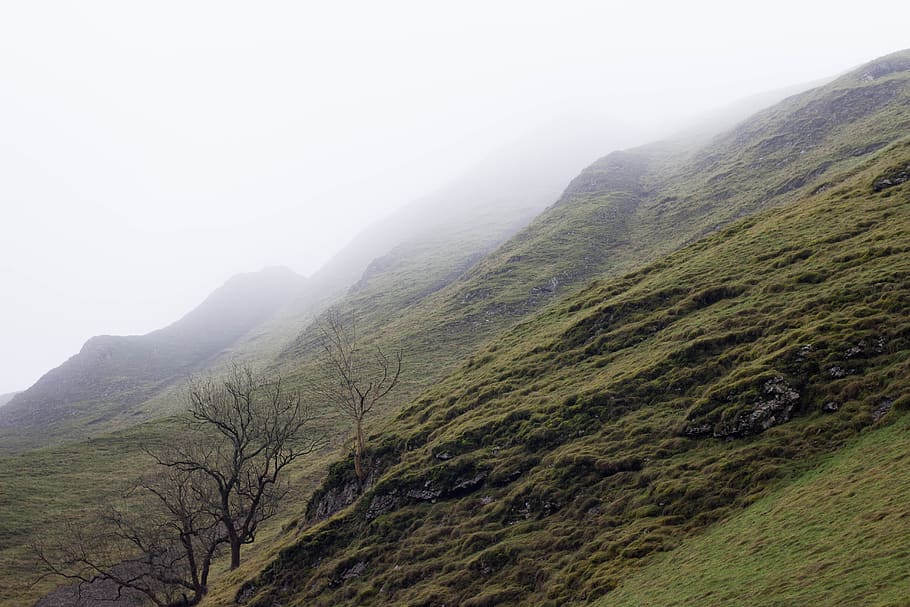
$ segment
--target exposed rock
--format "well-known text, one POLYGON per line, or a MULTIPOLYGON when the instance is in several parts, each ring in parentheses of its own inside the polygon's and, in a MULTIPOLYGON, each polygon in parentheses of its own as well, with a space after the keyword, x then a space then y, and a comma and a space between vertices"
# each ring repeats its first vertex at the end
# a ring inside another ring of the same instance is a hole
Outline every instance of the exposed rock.
POLYGON ((836 365, 828 368, 828 374, 833 378, 840 378, 844 377, 848 374, 847 370, 840 366, 836 365))
POLYGON ((345 582, 351 579, 359 577, 363 574, 366 569, 367 563, 364 561, 358 561, 353 565, 345 569, 338 575, 329 582, 329 586, 333 588, 338 588, 345 582))
POLYGON ((390 512, 399 507, 401 500, 395 489, 387 493, 374 495, 367 510, 366 519, 372 520, 383 514, 390 512))
POLYGON ((452 488, 452 493, 460 493, 470 491, 480 486, 486 478, 486 473, 480 472, 472 477, 457 481, 452 488))
POLYGON ((776 377, 768 380, 764 385, 762 390, 764 398, 756 403, 752 411, 738 415, 732 423, 720 424, 714 430, 714 437, 740 437, 759 433, 789 420, 793 409, 799 400, 800 394, 788 384, 784 377, 776 377))
POLYGON ((822 407, 823 411, 828 413, 835 412, 839 409, 839 404, 833 401, 830 401, 825 403, 822 407))
POLYGON ((890 398, 886 398, 880 403, 872 413, 873 421, 878 421, 888 413, 891 409, 893 405, 894 400, 890 398))
POLYGON ((312 521, 321 521, 351 504, 355 501, 360 492, 359 484, 355 482, 349 482, 342 486, 331 489, 322 496, 316 504, 312 517, 312 521))
POLYGON ((474 301, 490 299, 493 295, 493 291, 488 288, 478 288, 469 291, 463 296, 462 303, 469 303, 474 301))
POLYGON ((381 471, 380 466, 374 461, 370 467, 370 472, 362 484, 355 478, 350 480, 339 486, 333 487, 325 491, 318 499, 308 507, 308 515, 307 520, 311 523, 326 519, 355 502, 362 493, 372 487, 381 471))
POLYGON ((874 180, 872 186, 874 192, 880 192, 885 189, 899 185, 910 180, 910 164, 903 167, 899 167, 892 170, 874 180))
POLYGON ((866 345, 865 340, 860 340, 857 344, 847 349, 844 354, 844 358, 850 358, 863 353, 865 351, 866 345))
POLYGON ((886 340, 884 337, 879 337, 876 341, 874 348, 875 353, 880 354, 884 353, 885 350, 886 340))
POLYGON ((410 502, 429 502, 434 503, 439 499, 447 499, 470 493, 482 487, 488 475, 487 470, 478 470, 472 466, 450 476, 445 473, 446 468, 440 466, 435 469, 429 480, 417 480, 409 483, 410 487, 399 487, 383 490, 383 486, 379 486, 367 509, 366 518, 370 520, 401 507, 410 502))
POLYGON ((407 491, 405 495, 410 498, 422 501, 433 501, 441 495, 441 491, 428 489, 412 489, 407 491))
POLYGON ((683 435, 693 438, 704 436, 708 436, 713 434, 713 425, 710 423, 705 422, 705 423, 686 426, 683 431, 683 435))
POLYGON ((556 292, 559 285, 559 281, 556 277, 549 278, 551 279, 542 285, 532 287, 530 291, 530 295, 533 296, 544 294, 551 294, 556 292))

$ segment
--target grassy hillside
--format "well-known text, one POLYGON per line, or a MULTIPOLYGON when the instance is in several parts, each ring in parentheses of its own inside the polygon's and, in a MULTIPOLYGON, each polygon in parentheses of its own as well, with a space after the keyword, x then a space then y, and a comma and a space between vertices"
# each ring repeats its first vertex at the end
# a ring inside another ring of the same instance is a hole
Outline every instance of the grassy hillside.
MULTIPOLYGON (((374 306, 381 297, 388 304, 382 311, 386 318, 449 283, 521 227, 559 195, 565 183, 605 145, 602 125, 555 124, 548 130, 530 135, 525 140, 506 147, 444 187, 407 206, 360 234, 307 282, 287 270, 276 269, 235 277, 189 314, 172 325, 144 336, 100 336, 88 340, 82 351, 40 379, 0 414, 0 454, 100 434, 174 412, 176 389, 189 373, 218 368, 234 358, 260 366, 268 364, 320 311, 352 289, 352 300, 374 306), (557 145, 562 153, 554 160, 550 146, 557 145)), ((632 136, 618 131, 610 136, 620 143, 632 136)))
POLYGON ((69 446, 32 451, 24 455, 10 455, 0 458, 0 569, 0 604, 4 607, 20 607, 33 604, 35 600, 58 584, 58 580, 49 579, 34 587, 29 586, 36 578, 35 556, 30 545, 45 531, 55 528, 64 520, 79 520, 80 516, 90 516, 93 507, 118 497, 124 489, 125 473, 129 469, 131 476, 142 474, 146 462, 140 447, 164 433, 160 427, 145 425, 126 435, 115 434, 69 446))
MULTIPOLYGON (((257 606, 398 604, 419 605, 579 605, 609 592, 641 566, 645 557, 677 547, 693 535, 759 499, 872 424, 883 423, 907 406, 910 371, 910 184, 897 184, 910 165, 910 144, 905 140, 825 175, 830 187, 792 195, 792 204, 749 218, 623 278, 592 285, 493 341, 401 413, 374 444, 388 471, 355 505, 307 530, 237 594, 240 603, 257 606)), ((348 467, 338 467, 320 496, 345 483, 348 467)), ((212 604, 229 604, 233 597, 222 596, 212 604)))
MULTIPOLYGON (((219 579, 209 605, 232 604, 236 586, 265 572, 242 596, 268 605, 282 586, 301 604, 303 583, 321 592, 315 602, 434 604, 435 597, 476 603, 554 602, 601 594, 638 564, 638 556, 670 548, 755 497, 817 455, 835 448, 872 419, 867 409, 893 398, 874 386, 887 383, 907 338, 891 307, 883 313, 888 334, 851 316, 861 295, 847 288, 856 271, 856 290, 881 283, 904 306, 907 298, 889 264, 903 262, 901 245, 889 253, 875 238, 906 238, 904 207, 881 210, 907 196, 901 186, 873 192, 868 181, 895 168, 907 147, 882 148, 909 132, 907 52, 874 64, 822 88, 793 98, 706 144, 677 141, 610 155, 583 172, 553 207, 486 258, 479 258, 519 226, 504 215, 476 216, 484 234, 448 220, 381 253, 342 303, 358 311, 366 340, 405 346, 407 382, 382 414, 388 429, 373 455, 389 472, 356 508, 307 533, 301 504, 293 505, 238 573, 219 579), (748 220, 638 273, 584 290, 535 319, 516 324, 581 288, 588 280, 641 267, 758 209, 794 204, 808 198, 809 202, 748 220), (803 378, 796 362, 781 359, 790 341, 814 338, 803 378), (463 358, 509 327, 515 327, 445 379, 463 358), (744 430, 787 417, 796 418, 755 438, 744 430), (838 413, 818 412, 818 399, 842 389, 848 398, 830 398, 838 413), (819 379, 834 366, 845 372, 830 388, 819 379), (864 353, 834 361, 841 346, 864 353), (771 410, 752 419, 753 407, 770 404, 771 410), (467 538, 456 548, 445 539, 455 534, 467 538), (816 304, 822 319, 804 324, 816 304), (830 281, 829 264, 841 269, 830 281), (729 259, 748 261, 733 269, 729 259)), ((290 324, 272 317, 224 351, 266 365, 273 348, 293 339, 273 365, 293 379, 304 377, 315 333, 281 334, 290 324)), ((8 496, 28 487, 29 458, 0 460, 8 496)), ((300 474, 304 487, 320 476, 334 456, 328 453, 300 474)), ((345 464, 335 467, 322 496, 348 481, 345 464)), ((107 482, 88 454, 84 482, 107 482)), ((174 407, 166 391, 138 406, 174 407)), ((24 530, 36 527, 34 512, 22 514, 24 530)), ((39 457, 77 457, 55 448, 39 457)), ((135 473, 126 466, 114 470, 125 478, 135 473)))
POLYGON ((910 417, 904 415, 894 424, 869 432, 822 464, 703 535, 654 560, 597 604, 601 607, 750 605, 760 607, 792 605, 905 605, 908 580, 907 560, 910 555, 910 417))
MULTIPOLYGON (((453 365, 496 334, 579 288, 595 277, 620 274, 657 259, 744 216, 829 188, 831 176, 859 165, 871 155, 910 132, 910 50, 880 59, 821 87, 791 97, 747 119, 733 129, 708 141, 676 140, 613 153, 593 164, 572 181, 560 199, 525 228, 449 285, 421 299, 409 299, 399 291, 406 281, 383 283, 366 298, 344 303, 359 312, 365 338, 402 344, 410 355, 411 382, 400 392, 398 404, 405 403, 453 369, 453 365)), ((289 372, 298 371, 314 348, 316 333, 306 330, 281 356, 289 372)))
MULTIPOLYGON (((567 180, 595 154, 594 145, 605 145, 601 131, 570 131, 536 135, 519 146, 507 147, 466 175, 362 234, 299 291, 286 299, 284 305, 206 358, 202 368, 217 369, 225 360, 238 359, 263 367, 306 325, 320 308, 350 290, 348 301, 390 317, 460 276, 468 267, 532 219, 533 214, 557 197, 567 180), (558 162, 551 162, 551 144, 564 151, 558 162)), ((85 409, 86 415, 59 418, 59 436, 54 425, 44 427, 49 434, 30 435, 18 427, 0 435, 0 453, 71 436, 96 436, 91 440, 0 457, 0 517, 10 522, 5 533, 0 533, 0 607, 17 607, 30 603, 53 588, 54 579, 29 588, 34 559, 27 544, 57 524, 65 515, 82 516, 100 502, 118 494, 148 463, 135 449, 135 444, 167 437, 167 422, 145 423, 148 418, 177 410, 182 404, 183 375, 167 381, 145 382, 146 375, 158 372, 159 362, 175 367, 183 353, 163 346, 160 338, 175 334, 167 330, 143 337, 106 338, 99 341, 129 348, 133 355, 99 365, 81 355, 63 370, 62 376, 82 380, 74 391, 62 390, 68 401, 46 411, 48 415, 85 409), (83 392, 114 392, 107 400, 79 395, 83 392), (108 373, 114 364, 129 373, 108 373)), ((330 415, 323 418, 332 448, 294 470, 300 491, 312 490, 336 455, 338 443, 344 438, 345 425, 330 415)), ((265 530, 249 556, 251 564, 274 555, 269 539, 297 514, 298 507, 289 503, 288 512, 265 530)), ((65 388, 71 384, 51 379, 62 374, 53 372, 44 385, 65 388)), ((176 337, 206 340, 208 335, 190 335, 184 331, 176 337)), ((228 336, 215 329, 212 334, 223 341, 228 336)), ((232 297, 225 300, 240 305, 244 298, 232 297)), ((292 360, 283 371, 296 367, 292 360)))

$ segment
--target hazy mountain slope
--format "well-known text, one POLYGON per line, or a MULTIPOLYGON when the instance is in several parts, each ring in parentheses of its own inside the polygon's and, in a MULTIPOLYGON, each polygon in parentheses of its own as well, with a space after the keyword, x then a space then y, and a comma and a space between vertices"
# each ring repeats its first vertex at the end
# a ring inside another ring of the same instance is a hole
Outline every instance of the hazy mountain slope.
MULTIPOLYGON (((388 335, 386 328, 398 321, 408 324, 414 316, 413 311, 458 280, 488 254, 532 220, 548 204, 557 199, 566 183, 605 147, 616 146, 632 138, 628 132, 595 122, 561 121, 491 155, 474 170, 422 200, 413 203, 370 229, 311 279, 313 284, 326 285, 335 274, 343 275, 366 258, 366 252, 374 256, 342 296, 324 302, 355 313, 359 332, 366 341, 388 335)), ((414 349, 408 346, 407 364, 411 371, 386 408, 391 411, 414 395, 456 361, 473 344, 460 342, 460 336, 455 335, 445 348, 414 349)), ((276 368, 291 379, 304 377, 317 349, 320 330, 318 322, 297 334, 275 362, 276 368)), ((385 344, 401 343, 395 334, 385 344)), ((329 293, 331 288, 323 285, 317 291, 329 293)), ((410 330, 423 331, 423 325, 414 325, 410 330)))
POLYGON ((818 468, 812 470, 705 534, 654 560, 599 603, 600 607, 649 605, 653 607, 745 605, 764 607, 780 605, 905 605, 907 601, 907 558, 910 548, 910 417, 904 415, 895 424, 870 432, 818 468))
MULTIPOLYGON (((556 198, 566 182, 610 141, 623 145, 623 135, 588 126, 584 129, 561 122, 495 154, 478 167, 430 196, 414 203, 354 240, 341 257, 306 282, 305 288, 289 298, 283 307, 206 361, 205 370, 216 369, 228 359, 242 359, 263 366, 327 304, 350 289, 351 301, 386 318, 453 280, 475 261, 532 219, 534 213, 556 198)), ((34 587, 23 587, 23 575, 32 565, 26 544, 44 529, 51 528, 62 512, 80 512, 92 507, 92 496, 81 492, 57 492, 55 486, 102 484, 112 491, 140 473, 133 453, 107 445, 123 445, 143 435, 160 432, 160 424, 139 423, 124 434, 101 435, 104 423, 91 426, 95 440, 0 459, 0 515, 14 521, 15 532, 0 540, 0 605, 18 606, 34 600, 52 588, 53 579, 34 587), (30 470, 48 470, 47 462, 59 459, 79 463, 48 473, 37 487, 30 470), (31 495, 29 507, 16 509, 15 517, 6 516, 22 492, 31 495), (54 505, 42 508, 33 507, 32 501, 54 505)), ((152 414, 170 413, 182 404, 179 380, 131 408, 152 414)), ((298 470, 300 487, 307 487, 318 481, 337 452, 333 450, 298 470)), ((251 548, 250 554, 269 551, 268 536, 279 531, 280 522, 264 531, 263 540, 251 548)), ((337 422, 326 432, 333 436, 345 431, 337 422)), ((73 434, 81 433, 81 425, 66 428, 73 434)), ((137 415, 124 422, 142 422, 145 418, 137 415)), ((300 360, 290 360, 288 366, 293 372, 300 360)))
POLYGON ((449 310, 462 309, 474 319, 518 314, 603 272, 617 272, 660 256, 698 238, 739 217, 780 203, 791 191, 807 192, 824 186, 824 176, 902 137, 910 128, 910 50, 878 60, 824 86, 786 99, 748 119, 732 130, 695 149, 680 140, 609 154, 574 178, 560 201, 476 268, 443 303, 449 310))
MULTIPOLYGON (((503 232, 512 232, 523 226, 560 195, 566 183, 606 149, 623 148, 642 136, 627 127, 592 116, 566 116, 554 120, 522 138, 494 151, 472 168, 437 190, 403 207, 362 232, 310 278, 315 289, 329 299, 342 294, 359 279, 370 264, 415 239, 431 242, 438 234, 443 238, 458 233, 498 244, 499 240, 486 234, 491 230, 498 236, 503 232)), ((461 257, 461 251, 453 248, 449 253, 461 257)), ((445 242, 439 242, 440 249, 446 249, 445 242)))
MULTIPOLYGON (((622 166, 612 167, 610 157, 585 172, 590 185, 574 183, 560 204, 547 211, 547 215, 512 240, 491 258, 459 276, 474 260, 468 251, 459 247, 453 222, 442 222, 436 237, 431 232, 387 250, 362 276, 348 303, 364 314, 370 339, 406 345, 408 385, 400 392, 400 403, 439 380, 461 357, 502 330, 551 301, 579 288, 590 275, 615 274, 625 267, 634 267, 714 227, 710 213, 699 219, 701 225, 671 224, 666 243, 657 234, 647 234, 647 243, 636 242, 626 234, 636 235, 649 217, 634 198, 610 189, 615 185, 638 188, 636 180, 628 181, 622 166), (626 244, 612 243, 604 237, 614 233, 609 221, 623 216, 613 203, 624 200, 635 202, 635 221, 627 221, 614 231, 626 244), (599 255, 599 243, 614 247, 617 259, 596 259, 586 266, 585 254, 599 255), (550 290, 552 271, 564 259, 569 277, 550 290), (523 249, 527 265, 502 251, 523 249), (577 235, 580 254, 572 244, 577 235)), ((646 184, 644 200, 655 198, 673 208, 674 200, 663 200, 684 192, 688 178, 679 167, 714 148, 675 141, 628 152, 628 157, 642 157, 648 171, 640 181, 646 184), (658 187, 680 192, 661 197, 658 187)), ((893 141, 906 133, 905 98, 898 94, 890 103, 877 109, 871 120, 881 119, 893 141)), ((282 371, 299 372, 311 348, 313 333, 303 333, 278 362, 282 371)), ((749 181, 749 171, 744 171, 733 180, 756 188, 715 204, 721 218, 741 200, 752 203, 762 183, 749 181)), ((263 353, 285 338, 278 329, 261 332, 262 324, 250 334, 263 353)), ((255 546, 256 556, 246 566, 251 567, 287 539, 286 534, 279 543, 255 546)), ((782 194, 767 204, 782 203, 794 199, 810 188, 782 194)), ((839 162, 827 172, 833 173, 848 165, 865 161, 869 156, 839 162)), ((843 141, 863 141, 864 131, 851 134, 839 133, 843 141)), ((732 146, 724 162, 737 164, 740 151, 732 146)), ((446 384, 454 395, 470 387, 446 384)), ((246 346, 231 348, 232 354, 247 355, 246 346)), ((285 309, 291 317, 300 312, 291 304, 285 309)), ((777 125, 776 118, 767 122, 769 132, 777 125)), ((690 200, 697 209, 699 201, 696 191, 690 200)), ((387 414, 396 412, 396 403, 390 403, 387 414)), ((278 312, 266 324, 274 322, 284 312, 278 312)), ((770 172, 777 179, 787 171, 770 172)))
MULTIPOLYGON (((360 279, 355 288, 358 298, 374 306, 376 297, 386 297, 390 305, 402 307, 448 284, 523 225, 558 195, 561 188, 604 144, 606 125, 591 125, 585 130, 579 121, 558 123, 502 150, 437 192, 411 204, 360 235, 333 260, 306 282, 306 289, 288 282, 287 290, 276 273, 274 284, 229 284, 176 324, 145 336, 101 337, 90 339, 79 354, 46 375, 13 402, 0 418, 0 451, 42 445, 55 436, 80 437, 88 423, 95 433, 173 411, 177 384, 190 372, 218 366, 234 358, 262 365, 273 358, 315 315, 360 279), (261 293, 261 300, 251 299, 244 289, 261 293), (29 432, 52 424, 51 432, 29 432)), ((632 135, 618 131, 611 135, 619 146, 632 135)))
POLYGON ((0 395, 0 407, 6 404, 19 393, 17 392, 13 392, 0 395))
MULTIPOLYGON (((402 345, 408 353, 409 376, 398 395, 398 403, 406 402, 450 370, 453 364, 492 336, 598 276, 619 274, 665 255, 745 215, 824 187, 827 174, 855 165, 887 143, 910 133, 910 50, 874 61, 821 87, 791 97, 743 121, 737 127, 710 140, 677 139, 609 154, 587 168, 571 182, 559 200, 523 229, 448 286, 418 301, 403 299, 410 306, 404 312, 395 285, 382 284, 363 302, 341 302, 341 307, 351 307, 361 316, 364 339, 402 345), (391 302, 377 313, 373 302, 391 302)), ((312 354, 318 336, 312 329, 303 333, 282 356, 285 367, 290 373, 312 354)))
POLYGON ((102 429, 140 421, 130 416, 142 415, 135 407, 161 390, 205 366, 208 361, 267 318, 303 288, 304 280, 289 270, 274 268, 255 273, 237 275, 211 294, 204 302, 172 325, 142 336, 98 336, 89 340, 78 354, 45 375, 29 389, 19 394, 0 411, 0 448, 4 451, 41 444, 64 438, 79 438, 86 428, 102 429))
MULTIPOLYGON (((874 152, 852 167, 827 175, 832 187, 815 194, 791 193, 792 204, 744 220, 635 273, 589 287, 495 340, 400 414, 382 436, 375 456, 388 470, 355 505, 306 531, 239 594, 241 603, 258 606, 403 604, 416 605, 579 605, 609 591, 641 565, 644 556, 676 547, 696 532, 752 502, 819 455, 840 448, 854 433, 907 407, 910 371, 910 183, 898 184, 910 170, 910 142, 874 152)), ((317 501, 350 483, 350 465, 337 466, 317 501)))

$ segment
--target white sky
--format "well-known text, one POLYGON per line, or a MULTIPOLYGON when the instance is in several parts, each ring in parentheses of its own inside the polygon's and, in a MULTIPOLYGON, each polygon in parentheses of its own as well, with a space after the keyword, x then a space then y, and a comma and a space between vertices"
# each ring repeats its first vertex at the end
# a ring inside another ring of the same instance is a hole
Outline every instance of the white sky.
POLYGON ((0 392, 22 389, 75 352, 90 335, 144 333, 177 319, 232 274, 280 263, 308 275, 370 222, 448 180, 492 150, 557 116, 582 112, 622 120, 655 133, 694 115, 754 93, 824 77, 910 45, 907 2, 756 2, 743 9, 735 2, 286 2, 120 2, 1 2, 0 19, 0 392))

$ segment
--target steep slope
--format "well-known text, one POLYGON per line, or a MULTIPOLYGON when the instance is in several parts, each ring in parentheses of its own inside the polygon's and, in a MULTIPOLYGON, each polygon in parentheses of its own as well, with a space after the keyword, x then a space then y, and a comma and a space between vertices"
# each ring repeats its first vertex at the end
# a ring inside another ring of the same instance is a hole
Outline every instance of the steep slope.
POLYGON ((826 85, 789 98, 757 114, 707 144, 693 148, 683 139, 610 154, 579 174, 555 205, 471 272, 442 303, 449 310, 467 312, 467 322, 502 316, 518 316, 599 274, 619 272, 659 257, 740 217, 782 203, 790 193, 807 193, 825 186, 825 175, 857 163, 860 159, 903 136, 910 127, 910 51, 904 51, 870 63, 826 85))
POLYGON ((906 605, 907 584, 906 561, 910 546, 910 416, 904 415, 897 423, 870 432, 829 460, 715 528, 672 552, 656 558, 599 603, 600 607, 649 605, 655 607, 749 605, 759 607, 779 605, 906 605))
MULTIPOLYGON (((698 188, 688 183, 690 179, 707 180, 719 166, 748 166, 746 151, 730 143, 719 161, 697 168, 693 159, 710 157, 730 135, 705 146, 678 141, 611 156, 590 168, 544 216, 486 260, 472 266, 476 258, 454 238, 428 234, 387 250, 365 273, 345 304, 364 313, 369 339, 405 345, 409 383, 397 403, 391 403, 385 415, 394 415, 397 406, 442 378, 460 358, 497 333, 583 285, 591 276, 616 273, 639 265, 715 229, 750 209, 792 201, 819 186, 806 186, 766 198, 762 180, 779 180, 804 170, 798 157, 760 174, 753 182, 749 169, 712 183, 738 186, 727 198, 706 197, 704 210, 698 188), (662 236, 647 229, 650 207, 657 216, 660 206, 676 214, 673 220, 662 219, 667 234, 662 236), (622 158, 643 158, 628 180, 622 158), (684 204, 691 207, 693 226, 680 220, 684 204), (631 220, 625 220, 623 199, 629 203, 631 220), (612 249, 610 255, 601 255, 600 247, 612 249), (444 245, 434 249, 434 240, 444 245), (634 240, 643 233, 645 241, 634 240)), ((871 132, 877 142, 898 140, 906 131, 906 90, 901 88, 890 101, 859 116, 848 116, 834 129, 822 137, 815 158, 826 158, 834 141, 862 150, 871 132)), ((490 368, 481 364, 482 375, 466 373, 434 390, 435 400, 445 402, 450 395, 464 406, 478 396, 496 403, 495 396, 483 387, 469 397, 463 394, 474 382, 483 381, 490 368)), ((784 131, 784 122, 813 98, 801 96, 791 110, 781 109, 750 121, 760 138, 762 129, 771 137, 784 131)), ((313 333, 302 333, 276 365, 286 372, 299 373, 311 350, 313 333)), ((811 93, 828 100, 875 83, 877 79, 905 80, 906 68, 888 75, 840 81, 840 89, 825 88, 811 93)), ((865 163, 875 152, 841 158, 829 167, 823 180, 834 183, 830 176, 865 163)), ((280 329, 250 332, 259 352, 268 352, 272 342, 287 339, 279 334, 284 320, 274 325, 280 329)), ((561 389, 570 395, 574 381, 583 391, 585 374, 580 378, 567 376, 561 389)), ((404 428, 413 426, 415 411, 402 422, 404 428)), ((445 234, 452 222, 441 222, 439 234, 445 234)), ((394 443, 389 443, 386 455, 398 453, 394 443)), ((449 406, 447 415, 459 416, 458 409, 449 406)), ((412 569, 409 574, 418 582, 422 574, 412 569)), ((533 372, 528 373, 524 382, 534 385, 533 372)), ((342 592, 360 592, 363 588, 350 586, 342 592)), ((423 580, 417 594, 424 592, 429 581, 423 580)), ((249 351, 244 348, 231 348, 242 356, 249 351)), ((443 462, 448 451, 430 462, 443 462)), ((289 524, 278 546, 294 526, 289 524)), ((412 520, 405 511, 400 521, 412 520)), ((266 555, 273 547, 261 548, 266 555)))
POLYGON ((137 406, 156 393, 202 368, 214 357, 271 315, 304 287, 304 279, 287 269, 271 268, 260 272, 237 275, 215 291, 196 308, 172 325, 142 336, 97 336, 86 342, 81 351, 59 367, 47 373, 30 388, 14 397, 0 412, 0 450, 7 451, 63 439, 81 438, 88 428, 97 432, 121 425, 134 423, 143 417, 137 406))
MULTIPOLYGON (((554 120, 519 139, 494 151, 472 168, 437 190, 405 206, 369 227, 311 277, 314 289, 329 298, 344 294, 375 261, 390 254, 406 259, 402 252, 392 253, 396 248, 417 241, 438 244, 441 258, 454 255, 457 260, 479 256, 481 251, 472 246, 453 247, 446 241, 456 237, 483 242, 491 249, 502 241, 502 234, 509 235, 525 225, 559 196, 567 182, 606 149, 622 148, 642 139, 642 135, 627 127, 592 116, 567 116, 554 120)), ((421 279, 422 275, 416 273, 411 279, 421 279)))
POLYGON ((584 130, 580 121, 563 121, 552 125, 494 153, 488 159, 438 191, 407 206, 361 234, 302 287, 289 278, 286 290, 278 273, 265 274, 261 284, 240 284, 253 278, 236 279, 224 287, 193 312, 171 326, 144 336, 99 336, 88 341, 80 353, 39 380, 0 415, 0 452, 45 445, 54 440, 80 438, 90 428, 92 435, 172 412, 177 385, 189 372, 218 367, 233 358, 261 365, 267 363, 322 310, 352 287, 361 301, 384 298, 389 307, 402 308, 446 285, 524 225, 557 195, 566 182, 595 155, 607 139, 621 146, 635 136, 611 125, 589 124, 584 130), (261 293, 262 300, 251 299, 253 291, 261 293), (554 147, 562 151, 554 158, 554 147))
MULTIPOLYGON (((559 123, 495 154, 480 165, 438 191, 410 205, 355 239, 339 257, 306 282, 305 288, 290 297, 283 307, 205 361, 202 371, 215 370, 228 359, 241 359, 262 367, 306 326, 323 306, 348 293, 365 308, 393 316, 398 305, 402 310, 458 277, 475 261, 532 219, 532 215, 556 198, 566 182, 607 144, 624 145, 627 134, 605 133, 587 122, 585 130, 559 123)), ((91 426, 91 440, 0 458, 0 518, 10 522, 0 533, 0 605, 14 607, 29 604, 54 587, 52 578, 28 587, 34 567, 27 545, 45 529, 52 529, 65 514, 84 512, 134 479, 144 462, 140 453, 121 447, 162 433, 162 422, 144 423, 145 415, 121 415, 91 426), (81 487, 103 486, 105 491, 57 491, 70 485, 81 487), (138 424, 115 434, 103 433, 121 422, 138 424), (47 463, 65 460, 72 465, 53 467, 47 463), (42 470, 41 482, 36 482, 33 470, 42 470), (20 496, 29 496, 23 505, 20 496)), ((152 392, 152 396, 128 408, 154 416, 173 411, 182 401, 181 380, 152 392)), ((298 486, 310 490, 321 478, 336 453, 333 449, 296 471, 298 486)), ((282 519, 267 527, 251 552, 270 550, 268 538, 280 530, 282 519)), ((59 423, 71 436, 84 437, 81 422, 67 419, 59 423)), ((326 431, 331 438, 344 433, 343 427, 329 419, 326 431)), ((1 438, 9 446, 25 443, 12 435, 1 438)), ((296 368, 298 361, 292 359, 284 370, 296 368)))
MULTIPOLYGON (((630 271, 715 231, 737 219, 826 187, 828 176, 855 165, 910 131, 910 51, 902 51, 868 64, 825 85, 788 98, 740 123, 734 128, 706 142, 702 138, 673 140, 608 154, 578 175, 557 201, 530 224, 450 284, 404 308, 395 294, 396 285, 382 284, 380 288, 339 305, 357 312, 364 340, 399 344, 409 353, 409 378, 390 410, 412 398, 452 369, 454 364, 496 334, 582 286, 592 278, 630 271)), ((290 374, 301 371, 316 348, 318 333, 311 326, 282 354, 283 368, 290 374)))
POLYGON ((19 392, 12 392, 0 395, 0 407, 6 404, 14 398, 19 392))
MULTIPOLYGON (((871 424, 884 423, 908 406, 910 363, 910 189, 910 142, 905 140, 825 175, 829 188, 812 192, 791 191, 790 204, 739 222, 635 273, 589 287, 495 340, 404 410, 375 442, 374 457, 386 471, 354 505, 305 531, 260 574, 242 587, 235 602, 248 605, 551 605, 582 604, 615 588, 651 554, 672 549, 702 529, 761 498, 767 491, 871 424)), ((349 464, 339 465, 310 505, 310 518, 350 482, 349 464)))

